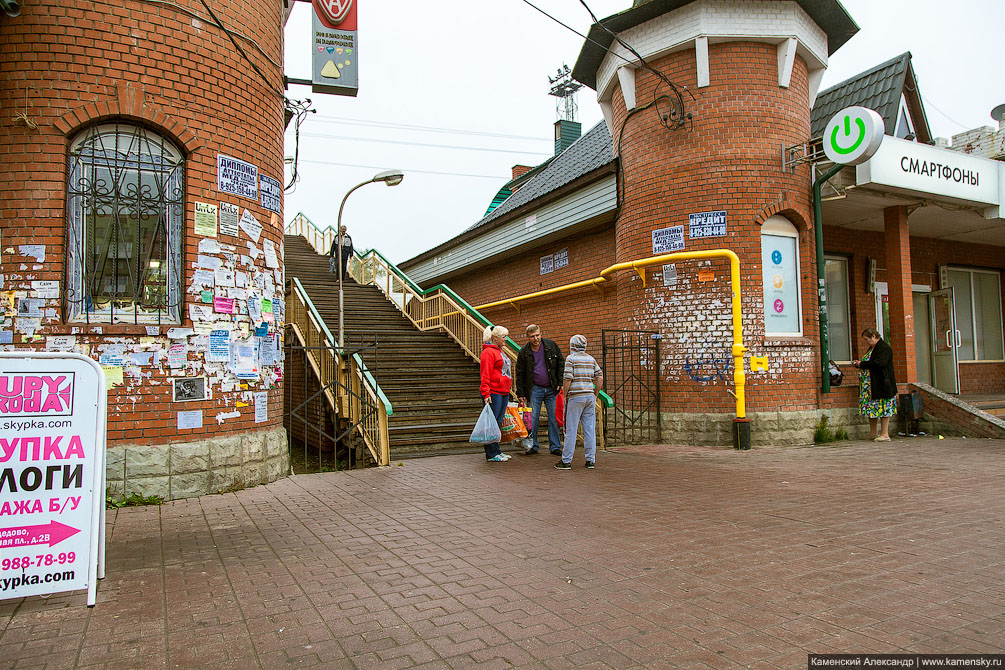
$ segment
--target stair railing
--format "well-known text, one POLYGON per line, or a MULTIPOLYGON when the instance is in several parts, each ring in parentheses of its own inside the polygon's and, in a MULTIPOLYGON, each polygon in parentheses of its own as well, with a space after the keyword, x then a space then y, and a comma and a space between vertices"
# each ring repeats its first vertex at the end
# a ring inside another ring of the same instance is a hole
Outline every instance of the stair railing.
POLYGON ((342 348, 326 326, 298 278, 292 277, 287 295, 287 323, 303 346, 313 369, 317 375, 327 400, 337 414, 347 419, 361 437, 378 465, 390 465, 388 417, 393 414, 392 406, 357 352, 348 357, 341 354, 342 348))
MULTIPOLYGON (((350 262, 350 272, 355 280, 362 284, 372 284, 380 288, 385 295, 420 330, 442 330, 455 341, 476 361, 480 361, 484 328, 493 324, 443 283, 423 291, 398 268, 373 248, 350 262)), ((604 448, 604 408, 613 407, 613 400, 605 393, 601 392, 597 402, 597 442, 599 447, 604 448)), ((508 337, 502 349, 514 365, 521 347, 508 337)), ((516 397, 515 388, 510 394, 516 397)))

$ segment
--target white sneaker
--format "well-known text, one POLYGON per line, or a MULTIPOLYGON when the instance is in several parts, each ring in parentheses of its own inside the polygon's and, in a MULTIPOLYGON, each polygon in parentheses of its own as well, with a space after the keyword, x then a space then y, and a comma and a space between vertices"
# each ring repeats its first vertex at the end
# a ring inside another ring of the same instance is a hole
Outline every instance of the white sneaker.
POLYGON ((501 453, 503 454, 499 454, 503 457, 503 460, 507 461, 511 459, 513 457, 509 454, 501 453))

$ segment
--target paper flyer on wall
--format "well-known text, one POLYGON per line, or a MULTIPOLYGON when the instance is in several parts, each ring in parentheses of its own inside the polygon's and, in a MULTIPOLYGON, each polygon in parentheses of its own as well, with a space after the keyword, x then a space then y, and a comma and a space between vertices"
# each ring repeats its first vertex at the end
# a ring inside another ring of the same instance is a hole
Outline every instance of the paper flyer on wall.
POLYGON ((204 203, 196 201, 194 205, 195 212, 194 231, 197 235, 215 238, 217 234, 217 214, 218 210, 217 206, 210 203, 204 203))

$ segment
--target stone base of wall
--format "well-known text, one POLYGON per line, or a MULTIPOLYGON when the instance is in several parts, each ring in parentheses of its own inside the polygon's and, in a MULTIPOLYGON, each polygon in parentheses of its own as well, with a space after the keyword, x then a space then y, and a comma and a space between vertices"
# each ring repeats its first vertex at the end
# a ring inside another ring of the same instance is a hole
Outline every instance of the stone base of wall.
POLYGON ((1001 439, 1005 437, 1005 419, 987 413, 961 400, 957 397, 945 393, 927 384, 921 383, 911 383, 908 388, 921 392, 923 411, 926 418, 934 420, 937 430, 942 434, 1001 439))
POLYGON ((171 443, 166 445, 116 445, 107 449, 107 493, 115 497, 137 495, 146 497, 158 496, 166 500, 185 498, 239 489, 274 481, 289 474, 290 466, 285 427, 280 427, 203 440, 171 443))
MULTIPOLYGON (((832 432, 843 428, 852 440, 868 439, 869 433, 868 419, 860 416, 856 408, 832 408, 834 409, 785 412, 756 412, 748 415, 751 421, 751 444, 757 446, 796 446, 812 444, 815 431, 822 416, 828 416, 828 427, 832 432)), ((682 413, 663 413, 661 434, 663 443, 703 446, 732 446, 732 425, 734 416, 730 414, 682 413)), ((931 434, 935 426, 929 422, 924 421, 919 424, 921 430, 931 434)), ((890 432, 893 436, 899 429, 896 416, 891 418, 890 432)))

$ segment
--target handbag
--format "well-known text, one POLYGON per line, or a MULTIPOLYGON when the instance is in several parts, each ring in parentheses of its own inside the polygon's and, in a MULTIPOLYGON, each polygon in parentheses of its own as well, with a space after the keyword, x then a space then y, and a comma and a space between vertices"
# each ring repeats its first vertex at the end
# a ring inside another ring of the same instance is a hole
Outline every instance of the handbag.
POLYGON ((829 361, 829 368, 830 382, 831 386, 840 386, 843 380, 843 373, 836 363, 833 361, 829 361))

